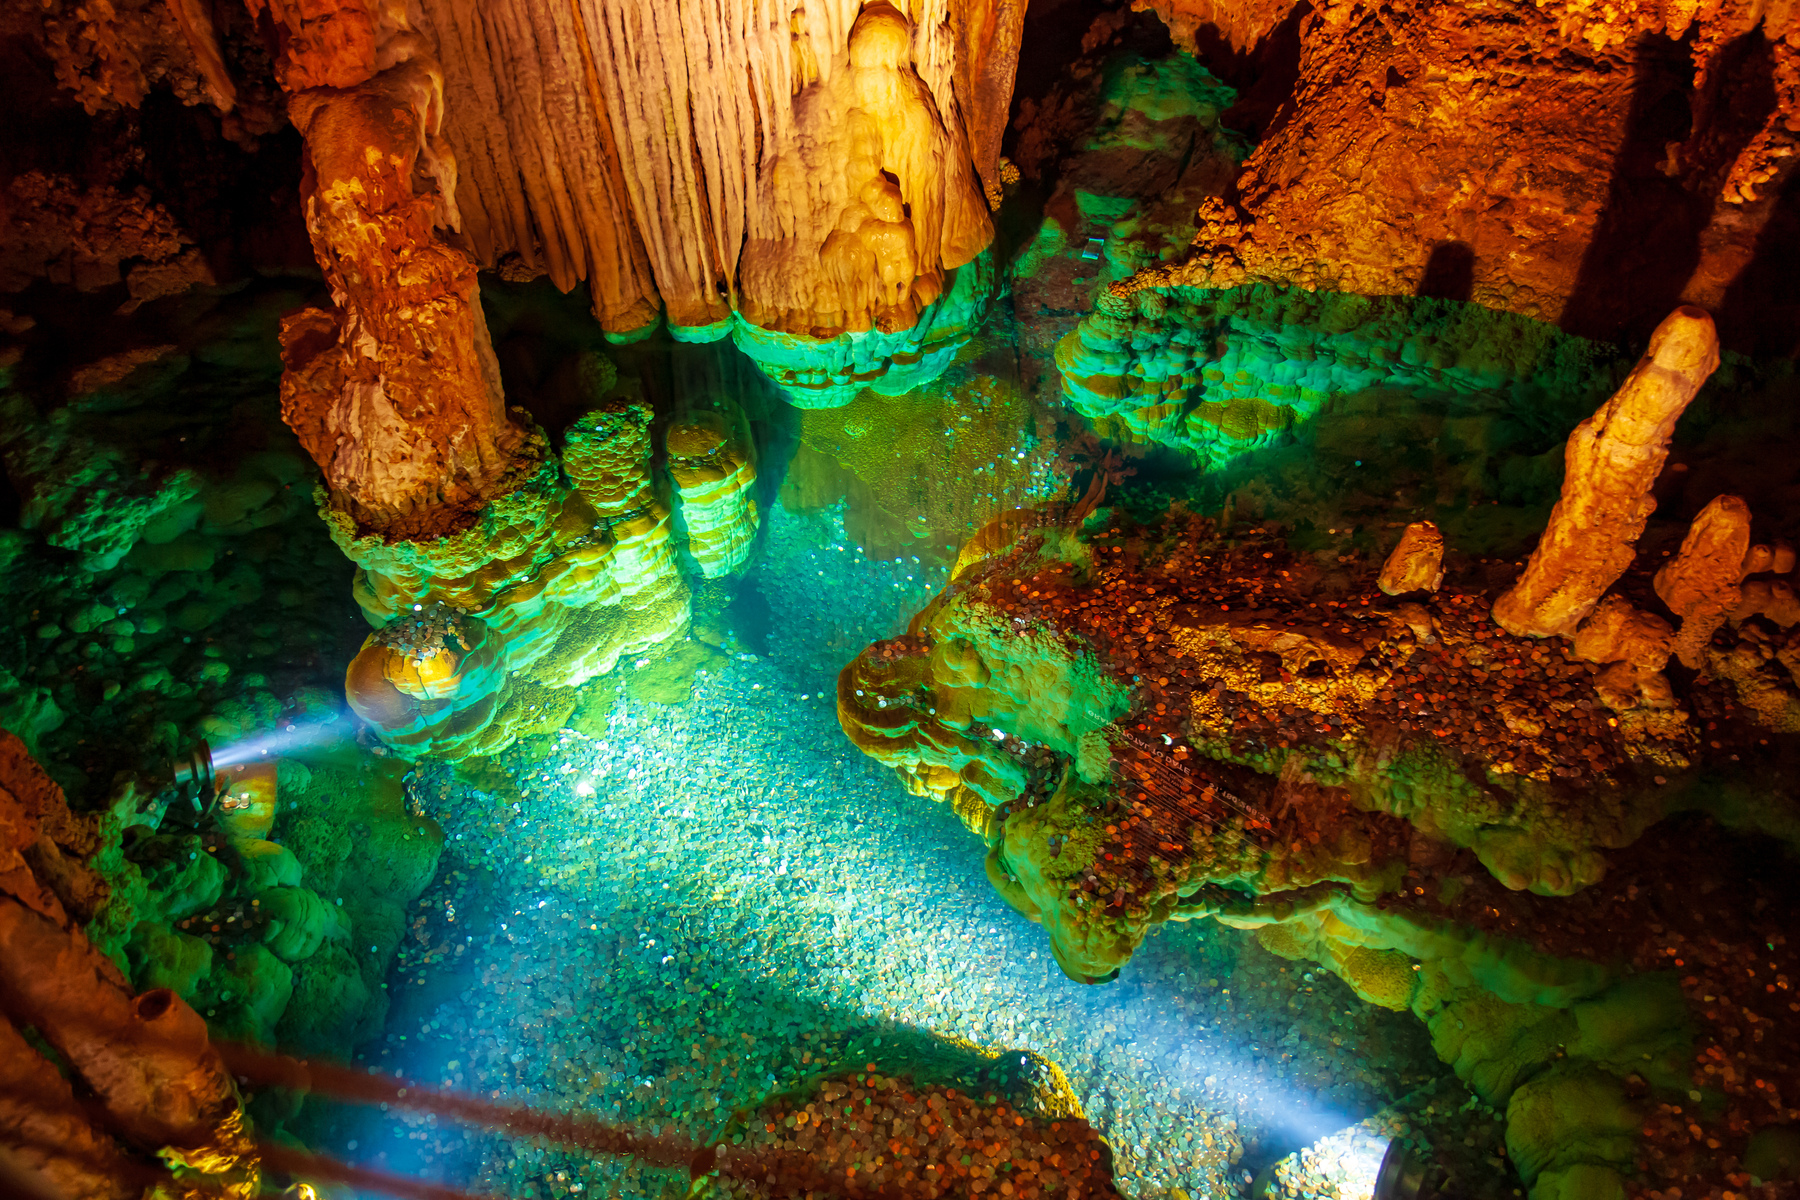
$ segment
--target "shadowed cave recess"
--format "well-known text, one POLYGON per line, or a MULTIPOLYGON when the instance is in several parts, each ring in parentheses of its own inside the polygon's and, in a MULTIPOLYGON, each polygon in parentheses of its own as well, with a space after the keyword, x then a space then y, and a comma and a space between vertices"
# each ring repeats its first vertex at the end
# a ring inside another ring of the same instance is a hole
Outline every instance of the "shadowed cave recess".
POLYGON ((1800 14, 1749 0, 1129 0, 571 0, 0 0, 0 1193, 58 1200, 880 1198, 1031 1200, 1780 1200, 1800 1196, 1800 872, 1800 378, 1800 14))

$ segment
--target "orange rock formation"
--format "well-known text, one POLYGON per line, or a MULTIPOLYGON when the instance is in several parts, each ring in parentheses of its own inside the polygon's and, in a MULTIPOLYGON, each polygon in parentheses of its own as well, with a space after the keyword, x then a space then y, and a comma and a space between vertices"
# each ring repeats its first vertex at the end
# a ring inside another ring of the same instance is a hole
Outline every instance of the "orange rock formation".
POLYGON ((477 291, 475 263, 437 232, 457 229, 455 159, 439 135, 444 113, 441 72, 396 12, 349 3, 324 11, 274 2, 266 9, 284 41, 276 72, 290 92, 290 116, 306 140, 303 204, 316 255, 334 294, 334 309, 305 309, 283 321, 283 415, 323 470, 333 503, 354 518, 360 531, 413 538, 450 532, 465 525, 473 512, 535 467, 523 430, 508 417, 477 291))
POLYGON ((1385 594, 1392 596, 1422 591, 1435 592, 1443 580, 1444 544, 1442 534, 1433 522, 1425 521, 1411 523, 1406 527, 1399 542, 1384 563, 1377 584, 1385 594))
POLYGON ((618 333, 642 328, 663 308, 673 325, 718 337, 735 309, 760 326, 823 336, 875 327, 902 329, 943 289, 942 274, 972 259, 992 238, 981 182, 998 183, 999 134, 1005 122, 1025 5, 1017 0, 959 0, 943 5, 827 0, 787 12, 668 5, 635 0, 600 11, 511 0, 477 6, 469 0, 425 0, 422 29, 444 69, 446 139, 468 170, 456 190, 469 242, 481 264, 549 276, 565 291, 585 279, 602 326, 618 333))
POLYGON ((1750 510, 1741 498, 1724 494, 1711 501, 1692 522, 1678 554, 1658 571, 1655 578, 1656 593, 1681 621, 1674 644, 1674 652, 1684 665, 1696 669, 1703 665, 1705 649, 1716 631, 1738 607, 1742 598, 1740 587, 1750 555, 1750 510))
POLYGON ((1773 212, 1776 175, 1795 150, 1793 114, 1800 96, 1800 22, 1793 11, 1737 1, 1697 6, 1634 0, 1601 6, 1576 0, 1514 0, 1478 5, 1323 0, 1307 7, 1289 3, 1224 4, 1213 0, 1140 0, 1201 53, 1249 53, 1291 15, 1299 31, 1298 83, 1239 177, 1235 202, 1206 205, 1190 263, 1154 271, 1160 282, 1219 287, 1265 280, 1369 294, 1441 293, 1604 335, 1678 300, 1717 308, 1755 251, 1756 234, 1773 212), (1691 76, 1690 121, 1668 116, 1691 76))
POLYGON ((1493 618, 1515 636, 1571 636, 1605 592, 1631 564, 1636 541, 1655 505, 1649 489, 1662 468, 1676 421, 1718 363, 1717 341, 1711 318, 1701 310, 1683 306, 1666 318, 1652 336, 1648 351, 1615 394, 1571 434, 1565 449, 1565 477, 1561 496, 1521 578, 1494 604, 1493 618))
POLYGON ((81 926, 105 896, 105 888, 83 861, 99 847, 94 822, 71 814, 61 793, 11 733, 0 731, 0 1080, 33 1087, 22 1094, 7 1088, 0 1097, 0 1146, 20 1151, 23 1162, 78 1195, 117 1196, 128 1174, 126 1153, 75 1104, 69 1083, 17 1033, 27 1025, 54 1048, 104 1112, 107 1126, 136 1148, 213 1175, 243 1174, 253 1164, 236 1089, 208 1040, 205 1023, 181 999, 165 989, 135 996, 117 966, 89 942, 81 926))
POLYGON ((1617 712, 1642 706, 1667 709, 1676 705, 1673 692, 1662 671, 1670 655, 1674 631, 1660 616, 1638 611, 1622 596, 1612 595, 1601 602, 1573 636, 1573 653, 1578 660, 1607 665, 1596 679, 1595 688, 1603 703, 1617 712))

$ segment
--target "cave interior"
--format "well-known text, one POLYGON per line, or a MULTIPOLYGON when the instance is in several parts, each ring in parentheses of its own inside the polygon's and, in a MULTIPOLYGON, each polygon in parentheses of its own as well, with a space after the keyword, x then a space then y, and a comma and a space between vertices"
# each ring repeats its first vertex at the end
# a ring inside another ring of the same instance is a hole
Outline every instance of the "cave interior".
POLYGON ((1747 0, 795 0, 788 4, 637 0, 0 0, 0 821, 0 1193, 53 1200, 876 1197, 1059 1200, 1779 1200, 1800 1196, 1800 965, 1785 933, 1800 914, 1800 378, 1800 8, 1747 0))

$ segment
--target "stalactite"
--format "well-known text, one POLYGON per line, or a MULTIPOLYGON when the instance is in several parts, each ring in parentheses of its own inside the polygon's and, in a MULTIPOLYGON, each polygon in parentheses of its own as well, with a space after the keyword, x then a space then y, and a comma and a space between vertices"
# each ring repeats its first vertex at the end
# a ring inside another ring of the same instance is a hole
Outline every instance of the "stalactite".
POLYGON ((661 307, 678 338, 713 338, 730 332, 734 311, 753 327, 809 339, 912 329, 947 286, 946 275, 977 256, 993 237, 982 185, 998 177, 998 149, 1023 20, 1023 4, 815 0, 795 7, 751 0, 713 7, 614 0, 545 7, 511 0, 478 8, 464 0, 427 0, 422 24, 445 68, 446 137, 468 169, 458 193, 470 244, 483 264, 548 274, 564 290, 586 279, 601 325, 620 338, 645 328, 661 307))

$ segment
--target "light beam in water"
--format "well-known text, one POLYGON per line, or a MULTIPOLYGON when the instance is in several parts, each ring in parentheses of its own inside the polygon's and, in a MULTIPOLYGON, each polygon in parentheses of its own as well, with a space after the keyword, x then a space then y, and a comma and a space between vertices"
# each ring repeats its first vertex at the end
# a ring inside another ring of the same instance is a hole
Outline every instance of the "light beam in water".
POLYGON ((330 744, 350 735, 351 726, 342 712, 335 712, 326 717, 303 720, 281 720, 275 729, 224 746, 214 751, 212 761, 216 769, 270 760, 298 750, 330 744))

